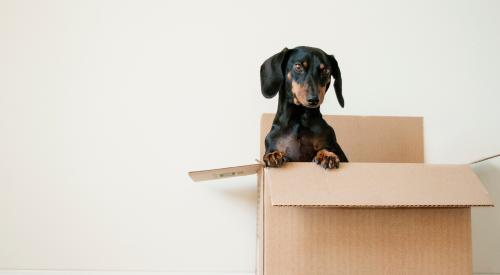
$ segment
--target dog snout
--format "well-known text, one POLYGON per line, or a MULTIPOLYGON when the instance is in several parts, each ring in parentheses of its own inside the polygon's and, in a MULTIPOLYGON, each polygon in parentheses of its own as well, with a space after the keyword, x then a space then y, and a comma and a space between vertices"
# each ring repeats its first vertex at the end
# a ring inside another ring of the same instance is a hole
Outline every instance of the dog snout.
POLYGON ((317 105, 319 102, 319 98, 316 96, 311 96, 313 97, 308 97, 307 101, 309 104, 310 105, 317 105))

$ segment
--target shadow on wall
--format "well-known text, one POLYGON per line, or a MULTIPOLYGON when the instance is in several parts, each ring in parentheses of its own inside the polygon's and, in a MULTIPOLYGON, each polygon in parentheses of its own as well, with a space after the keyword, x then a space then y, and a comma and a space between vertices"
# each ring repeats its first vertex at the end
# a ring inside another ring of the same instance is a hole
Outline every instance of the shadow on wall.
POLYGON ((500 183, 500 158, 496 158, 480 163, 471 166, 489 192, 496 207, 479 208, 472 208, 472 228, 473 250, 473 267, 474 273, 500 273, 500 183))
POLYGON ((212 185, 209 189, 218 195, 223 196, 227 200, 234 204, 234 207, 250 207, 256 209, 258 200, 257 187, 257 180, 255 175, 250 176, 230 178, 223 180, 219 180, 216 185, 212 185))

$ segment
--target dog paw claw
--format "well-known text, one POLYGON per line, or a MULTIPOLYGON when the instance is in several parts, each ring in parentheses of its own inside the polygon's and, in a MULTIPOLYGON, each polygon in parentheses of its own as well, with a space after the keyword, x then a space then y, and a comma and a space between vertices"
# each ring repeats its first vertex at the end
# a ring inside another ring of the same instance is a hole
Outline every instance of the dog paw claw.
POLYGON ((275 152, 266 153, 263 158, 263 161, 266 167, 279 167, 286 163, 288 160, 288 159, 283 152, 277 151, 273 151, 275 152))
POLYGON ((340 160, 338 156, 334 153, 325 149, 318 151, 316 155, 313 159, 313 163, 314 162, 319 165, 325 169, 328 169, 339 168, 340 162, 340 160))

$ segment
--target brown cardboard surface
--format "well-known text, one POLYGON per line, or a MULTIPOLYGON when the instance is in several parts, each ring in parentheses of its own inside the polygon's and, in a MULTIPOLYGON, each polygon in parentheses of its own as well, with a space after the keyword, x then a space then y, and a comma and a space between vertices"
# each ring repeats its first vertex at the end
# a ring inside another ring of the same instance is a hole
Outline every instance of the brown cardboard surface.
POLYGON ((257 240, 256 271, 256 275, 263 275, 264 259, 264 210, 265 192, 263 183, 264 179, 264 169, 260 169, 257 175, 258 193, 258 202, 257 225, 257 240))
POLYGON ((220 179, 225 178, 232 177, 249 175, 257 173, 257 171, 263 166, 260 164, 252 164, 248 165, 239 166, 214 169, 197 171, 193 171, 188 173, 192 180, 196 182, 200 181, 220 179))
POLYGON ((421 275, 426 274, 455 275, 472 273, 470 212, 470 208, 395 208, 361 209, 335 208, 292 208, 274 207, 272 218, 266 218, 265 245, 265 263, 264 270, 266 275, 297 275, 312 274, 316 275, 349 274, 408 274, 421 275))
POLYGON ((287 164, 280 169, 266 168, 265 173, 265 181, 270 185, 272 206, 325 206, 348 207, 409 207, 414 206, 425 207, 486 206, 493 206, 488 193, 476 175, 468 165, 438 165, 403 163, 343 163, 338 170, 326 170, 313 163, 295 163, 287 164))

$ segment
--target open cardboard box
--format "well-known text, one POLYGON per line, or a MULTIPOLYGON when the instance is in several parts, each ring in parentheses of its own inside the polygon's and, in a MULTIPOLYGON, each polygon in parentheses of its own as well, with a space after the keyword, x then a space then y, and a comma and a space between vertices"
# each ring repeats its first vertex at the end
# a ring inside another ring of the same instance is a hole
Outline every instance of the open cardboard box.
MULTIPOLYGON (((468 165, 442 165, 424 164, 423 119, 418 117, 328 116, 323 117, 334 127, 339 142, 349 159, 350 163, 341 163, 340 169, 326 170, 313 163, 287 163, 283 168, 264 168, 259 164, 193 172, 189 173, 194 181, 216 179, 257 173, 259 196, 257 275, 390 274, 472 274, 471 229, 471 206, 493 206, 487 191, 468 165)), ((261 122, 261 157, 264 151, 263 140, 270 128, 274 114, 263 114, 261 122)))

